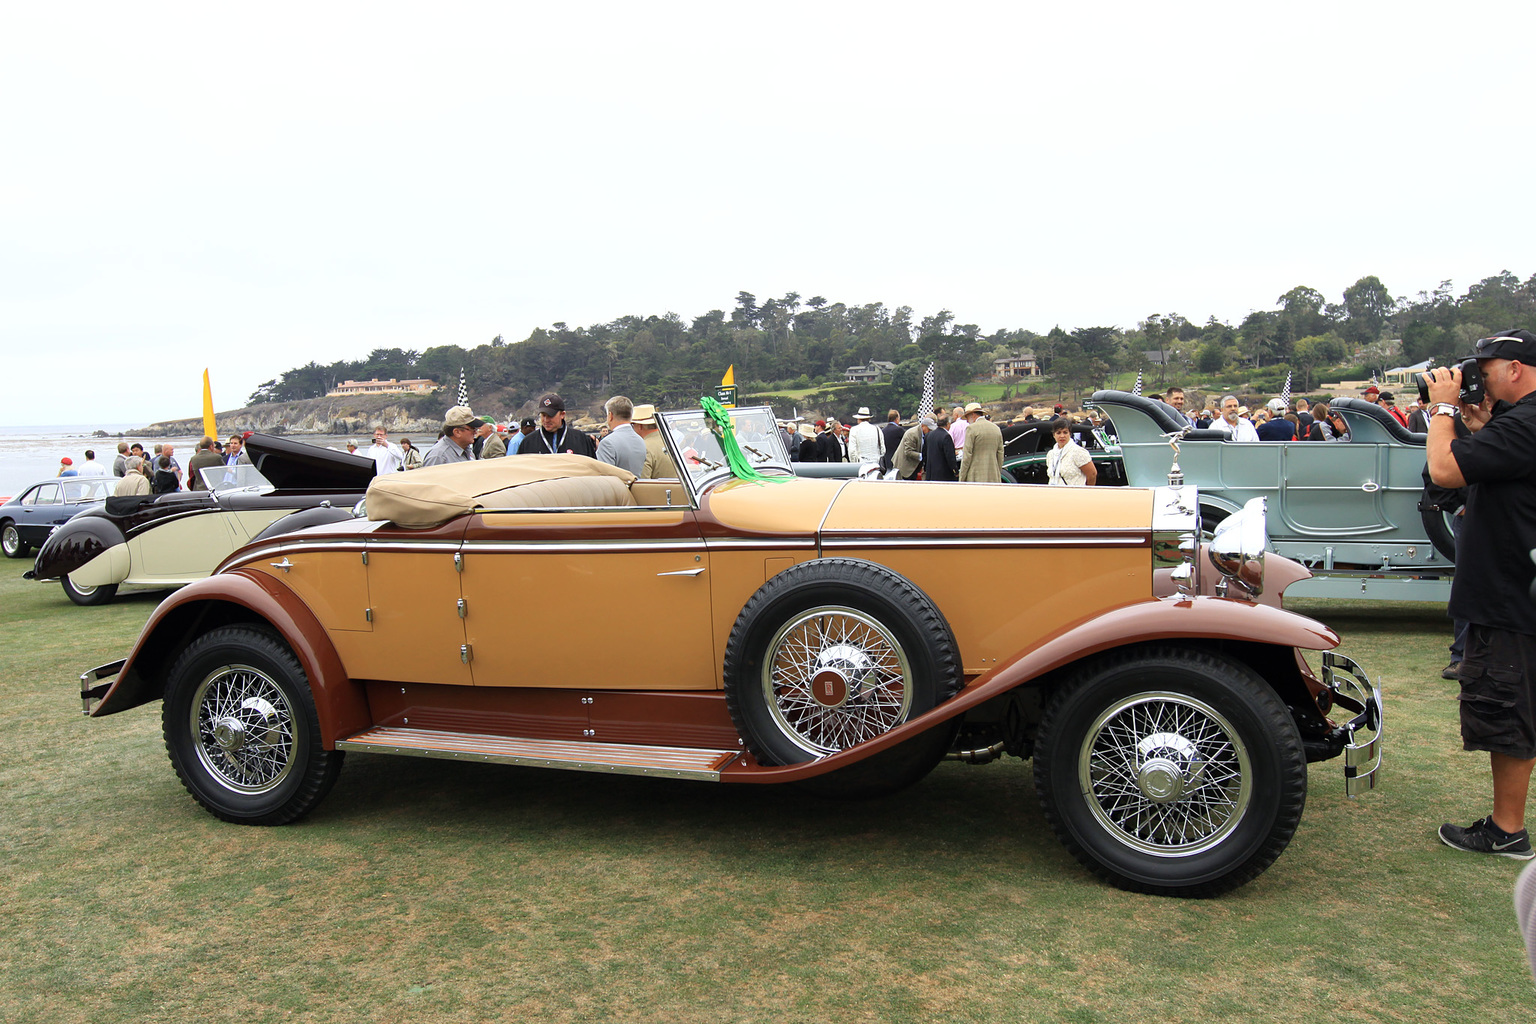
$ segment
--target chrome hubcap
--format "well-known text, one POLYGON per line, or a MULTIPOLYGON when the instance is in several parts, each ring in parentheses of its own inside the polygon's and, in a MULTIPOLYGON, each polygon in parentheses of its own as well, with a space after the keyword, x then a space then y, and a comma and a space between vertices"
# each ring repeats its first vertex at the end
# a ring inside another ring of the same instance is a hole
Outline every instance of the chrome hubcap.
POLYGON ((285 694, 269 676, 257 669, 239 664, 220 668, 206 678, 194 692, 190 714, 196 750, 201 763, 219 784, 239 793, 264 793, 276 787, 286 778, 293 767, 295 752, 293 712, 285 694))
POLYGON ((1247 748, 1230 722, 1210 705, 1188 696, 1169 692, 1149 692, 1123 699, 1105 710, 1088 729, 1078 756, 1079 781, 1090 812, 1116 841, 1139 851, 1165 857, 1187 856, 1216 846, 1239 825, 1251 801, 1251 765, 1247 748))
POLYGON ((911 707, 910 667, 899 643, 882 624, 850 608, 829 606, 808 610, 782 627, 770 641, 763 664, 762 683, 767 703, 782 733, 798 747, 813 755, 829 754, 886 732, 906 719, 911 707))

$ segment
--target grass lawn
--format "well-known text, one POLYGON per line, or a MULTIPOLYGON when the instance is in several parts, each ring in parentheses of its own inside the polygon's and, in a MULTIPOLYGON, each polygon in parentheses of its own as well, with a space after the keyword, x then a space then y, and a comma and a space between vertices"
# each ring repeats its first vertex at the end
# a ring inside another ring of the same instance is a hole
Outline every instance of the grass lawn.
POLYGON ((1487 812, 1486 760, 1459 750, 1451 685, 1439 680, 1448 623, 1425 606, 1310 602, 1302 606, 1345 634, 1344 651, 1384 678, 1389 743, 1379 791, 1347 802, 1337 762, 1312 766, 1309 804, 1291 848, 1256 882, 1220 900, 1184 901, 1130 895, 1097 883, 1066 854, 1042 819, 1026 762, 943 766, 910 792, 871 803, 823 803, 795 792, 352 754, 330 797, 302 824, 270 829, 226 825, 202 811, 177 784, 161 745, 158 703, 99 721, 82 718, 76 696, 79 671, 122 656, 159 596, 144 593, 96 610, 69 605, 58 586, 22 582, 25 561, 0 561, 0 789, 0 1021, 144 1021, 977 1021, 1525 1021, 1536 1018, 1536 996, 1510 906, 1517 863, 1457 854, 1436 841, 1434 827, 1487 812))

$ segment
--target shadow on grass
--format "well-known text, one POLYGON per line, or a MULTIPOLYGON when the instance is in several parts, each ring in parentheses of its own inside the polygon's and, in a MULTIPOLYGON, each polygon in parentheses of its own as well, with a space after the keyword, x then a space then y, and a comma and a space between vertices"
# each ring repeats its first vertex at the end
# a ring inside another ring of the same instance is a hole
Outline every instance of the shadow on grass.
POLYGON ((1029 763, 1013 759, 984 767, 943 763, 926 780, 900 793, 872 800, 847 801, 823 799, 789 786, 727 785, 350 753, 335 789, 307 820, 319 825, 365 828, 429 824, 503 843, 511 835, 578 838, 587 833, 642 846, 675 844, 680 838, 733 856, 767 843, 782 856, 824 857, 830 845, 857 856, 898 849, 902 856, 953 855, 958 843, 981 860, 1050 857, 1065 865, 1070 859, 1045 822, 1036 797, 1029 763))

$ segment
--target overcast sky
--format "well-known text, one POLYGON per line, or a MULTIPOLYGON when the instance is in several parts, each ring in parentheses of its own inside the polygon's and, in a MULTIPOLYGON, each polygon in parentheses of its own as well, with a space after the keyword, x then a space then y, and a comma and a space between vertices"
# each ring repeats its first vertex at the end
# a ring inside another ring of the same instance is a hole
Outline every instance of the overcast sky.
POLYGON ((258 384, 304 362, 363 357, 370 349, 523 339, 535 327, 674 311, 686 319, 732 304, 737 291, 913 306, 918 318, 944 308, 984 329, 1133 325, 1153 312, 1235 321, 1300 284, 1334 299, 1361 275, 1376 274, 1396 296, 1536 268, 1530 57, 1536 3, 1033 4, 821 3, 46 4, 0 1, 0 342, 11 381, 0 424, 141 423, 200 412, 202 367, 210 366, 217 408, 237 408, 258 384))

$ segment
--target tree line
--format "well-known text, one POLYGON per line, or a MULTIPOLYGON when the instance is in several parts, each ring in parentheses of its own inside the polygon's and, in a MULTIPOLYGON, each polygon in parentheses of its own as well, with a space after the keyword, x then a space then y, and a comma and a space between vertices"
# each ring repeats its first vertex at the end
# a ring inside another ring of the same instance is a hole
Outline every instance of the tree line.
POLYGON ((320 397, 344 379, 430 378, 454 391, 462 367, 472 399, 493 398, 515 408, 542 391, 557 390, 570 401, 586 402, 618 393, 666 407, 693 404, 733 365, 742 396, 812 391, 843 382, 846 369, 878 360, 896 364, 891 382, 841 396, 858 404, 909 406, 916 401, 927 365, 936 365, 940 395, 991 372, 993 359, 1030 349, 1058 395, 1089 393, 1115 373, 1145 368, 1153 384, 1200 377, 1246 377, 1273 391, 1272 382, 1292 373, 1298 391, 1308 391, 1329 371, 1363 375, 1430 358, 1442 364, 1469 352, 1474 339, 1511 326, 1536 329, 1536 275, 1523 281, 1507 271, 1479 281, 1458 297, 1449 282, 1412 297, 1395 297, 1375 275, 1360 278, 1333 301, 1314 288, 1300 285, 1278 296, 1274 309, 1252 311, 1236 326, 1213 317, 1198 325, 1175 313, 1152 313, 1132 327, 1095 326, 1037 332, 1019 327, 984 333, 946 309, 920 318, 910 306, 853 305, 792 293, 760 301, 752 292, 740 291, 730 312, 716 308, 687 322, 676 313, 627 317, 578 328, 559 321, 510 344, 501 335, 479 346, 441 345, 420 350, 376 349, 363 359, 296 367, 261 385, 248 401, 253 404, 320 397))

